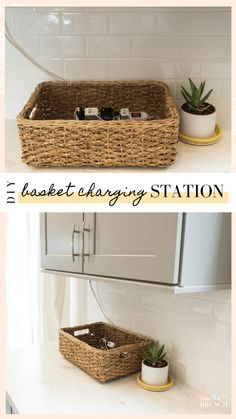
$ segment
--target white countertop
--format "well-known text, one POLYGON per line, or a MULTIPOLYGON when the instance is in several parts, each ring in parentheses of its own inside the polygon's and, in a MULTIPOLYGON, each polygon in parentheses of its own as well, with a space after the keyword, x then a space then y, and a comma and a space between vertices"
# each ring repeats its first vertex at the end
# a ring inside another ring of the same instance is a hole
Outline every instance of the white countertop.
POLYGON ((21 162, 21 153, 16 124, 16 120, 7 120, 5 126, 6 152, 5 151, 6 159, 5 168, 6 172, 46 172, 50 171, 57 172, 100 172, 123 172, 124 170, 127 172, 158 172, 162 173, 175 172, 226 172, 230 171, 231 161, 230 151, 231 147, 231 137, 229 128, 222 126, 223 132, 222 139, 216 144, 208 146, 199 146, 189 145, 182 142, 179 142, 176 162, 166 168, 106 168, 84 167, 77 167, 73 168, 69 167, 49 168, 36 168, 28 166, 21 162))
POLYGON ((220 407, 201 407, 201 394, 181 384, 176 382, 172 388, 165 392, 160 393, 147 391, 138 386, 136 382, 136 374, 104 384, 100 384, 84 372, 63 358, 59 352, 57 341, 41 345, 32 345, 26 348, 8 350, 7 363, 7 394, 18 414, 72 414, 109 415, 113 414, 128 415, 135 414, 147 416, 153 414, 191 414, 200 413, 204 414, 221 413, 229 413, 228 409, 220 407))

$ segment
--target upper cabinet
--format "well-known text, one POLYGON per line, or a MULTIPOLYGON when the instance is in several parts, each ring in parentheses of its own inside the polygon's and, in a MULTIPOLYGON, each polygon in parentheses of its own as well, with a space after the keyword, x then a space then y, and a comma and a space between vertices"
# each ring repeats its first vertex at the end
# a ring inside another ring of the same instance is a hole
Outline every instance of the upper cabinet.
POLYGON ((226 284, 231 282, 231 214, 227 213, 192 213, 186 215, 183 230, 184 239, 183 241, 181 274, 180 279, 180 285, 187 286, 201 285, 208 284, 206 285, 226 284))
POLYGON ((87 234, 88 246, 86 250, 89 255, 84 258, 84 274, 123 278, 171 284, 178 284, 178 272, 181 231, 182 225, 182 216, 178 214, 164 213, 155 214, 135 213, 97 213, 95 214, 85 214, 86 225, 90 231, 87 234))
POLYGON ((230 233, 231 229, 230 214, 224 213, 192 213, 186 214, 166 213, 47 213, 41 215, 41 265, 44 270, 51 271, 57 271, 94 278, 130 280, 164 285, 177 291, 195 291, 228 287, 231 281, 230 267, 231 243, 230 233))
POLYGON ((82 271, 81 244, 80 238, 81 232, 81 228, 83 224, 83 213, 45 213, 41 215, 40 224, 41 246, 41 265, 43 269, 53 270, 76 273, 82 271))

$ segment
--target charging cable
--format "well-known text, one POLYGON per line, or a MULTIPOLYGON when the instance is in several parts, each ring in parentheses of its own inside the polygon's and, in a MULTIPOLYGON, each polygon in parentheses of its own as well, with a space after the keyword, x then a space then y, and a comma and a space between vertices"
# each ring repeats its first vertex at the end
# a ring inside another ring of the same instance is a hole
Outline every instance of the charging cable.
POLYGON ((34 65, 44 72, 50 75, 51 76, 61 80, 65 80, 63 79, 65 78, 49 70, 36 61, 24 48, 22 48, 20 44, 15 40, 10 31, 6 22, 5 23, 5 36, 8 41, 26 58, 34 65))
POLYGON ((92 285, 92 282, 89 278, 89 283, 92 293, 96 300, 103 314, 107 321, 113 325, 115 325, 114 323, 109 317, 106 313, 105 309, 104 308, 98 292, 98 286, 97 289, 97 295, 92 285))

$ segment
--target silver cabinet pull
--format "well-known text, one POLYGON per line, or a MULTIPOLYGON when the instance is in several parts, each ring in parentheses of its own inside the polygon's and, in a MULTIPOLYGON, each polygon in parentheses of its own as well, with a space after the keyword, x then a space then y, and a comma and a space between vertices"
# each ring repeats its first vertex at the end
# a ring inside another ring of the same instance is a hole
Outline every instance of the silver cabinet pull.
POLYGON ((84 234, 85 232, 89 232, 91 230, 87 228, 85 228, 85 222, 83 222, 82 229, 82 260, 83 260, 85 256, 90 256, 90 254, 88 253, 84 253, 84 234))
POLYGON ((73 224, 72 235, 72 261, 75 262, 75 257, 78 256, 78 257, 81 256, 79 253, 74 253, 74 239, 75 233, 79 234, 81 233, 80 231, 76 229, 75 224, 73 224))

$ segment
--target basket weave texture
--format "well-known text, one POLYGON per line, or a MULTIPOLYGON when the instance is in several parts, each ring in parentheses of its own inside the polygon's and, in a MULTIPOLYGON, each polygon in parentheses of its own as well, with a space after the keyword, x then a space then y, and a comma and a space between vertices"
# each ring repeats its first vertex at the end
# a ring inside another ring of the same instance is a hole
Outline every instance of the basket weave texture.
POLYGON ((141 349, 145 348, 150 341, 148 338, 102 322, 98 322, 76 327, 64 328, 59 330, 59 349, 65 358, 85 371, 99 382, 104 383, 120 377, 125 376, 138 371, 141 369, 141 349), (115 342, 116 346, 114 349, 101 349, 101 345, 100 340, 105 337, 109 341, 115 342), (74 332, 81 330, 82 331, 88 329, 89 332, 78 336, 74 336, 74 332))
POLYGON ((179 128, 179 116, 167 85, 158 81, 102 81, 84 82, 52 81, 40 83, 36 88, 22 111, 17 118, 18 130, 21 143, 23 162, 31 166, 142 166, 166 166, 175 162, 179 128), (147 121, 133 121, 129 120, 111 121, 82 121, 74 120, 74 111, 77 106, 88 107, 110 107, 118 111, 122 108, 127 108, 131 111, 144 111, 151 115, 158 115, 159 119, 147 121), (32 118, 32 109, 35 113, 32 118))

